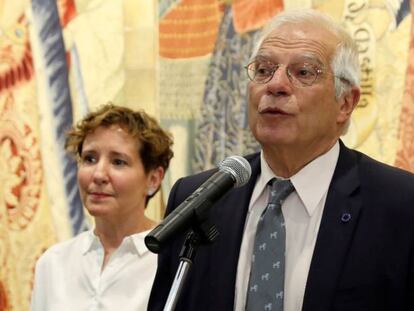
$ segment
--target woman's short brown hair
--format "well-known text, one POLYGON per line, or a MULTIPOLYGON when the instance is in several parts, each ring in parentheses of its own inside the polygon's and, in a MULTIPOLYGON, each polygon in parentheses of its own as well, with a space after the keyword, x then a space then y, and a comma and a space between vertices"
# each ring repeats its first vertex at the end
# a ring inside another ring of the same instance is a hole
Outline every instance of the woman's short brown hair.
POLYGON ((87 135, 95 130, 99 127, 108 127, 115 124, 120 126, 126 130, 132 137, 136 138, 140 147, 138 151, 145 170, 147 172, 160 166, 167 170, 170 160, 173 156, 172 146, 173 142, 171 134, 161 128, 157 121, 142 110, 135 111, 125 107, 117 106, 110 102, 96 111, 92 112, 87 115, 71 129, 67 133, 65 148, 68 152, 77 157, 81 155, 83 143, 87 135))

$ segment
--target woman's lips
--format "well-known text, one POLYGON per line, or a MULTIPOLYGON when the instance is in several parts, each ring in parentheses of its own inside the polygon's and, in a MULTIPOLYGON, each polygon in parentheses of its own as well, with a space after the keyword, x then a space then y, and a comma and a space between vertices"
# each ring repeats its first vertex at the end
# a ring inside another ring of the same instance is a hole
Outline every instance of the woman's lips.
POLYGON ((90 192, 89 195, 90 196, 95 199, 103 199, 109 197, 113 196, 112 195, 108 193, 100 192, 90 192))

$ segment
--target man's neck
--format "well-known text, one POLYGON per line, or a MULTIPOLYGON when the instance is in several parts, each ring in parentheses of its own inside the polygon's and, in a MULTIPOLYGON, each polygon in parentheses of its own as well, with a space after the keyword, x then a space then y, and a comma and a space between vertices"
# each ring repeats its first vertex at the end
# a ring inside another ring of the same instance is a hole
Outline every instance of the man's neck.
POLYGON ((326 144, 319 144, 315 146, 310 145, 306 148, 297 148, 289 146, 279 146, 263 147, 263 155, 266 161, 276 176, 288 178, 294 175, 309 163, 321 155, 329 151, 339 139, 335 139, 326 144))

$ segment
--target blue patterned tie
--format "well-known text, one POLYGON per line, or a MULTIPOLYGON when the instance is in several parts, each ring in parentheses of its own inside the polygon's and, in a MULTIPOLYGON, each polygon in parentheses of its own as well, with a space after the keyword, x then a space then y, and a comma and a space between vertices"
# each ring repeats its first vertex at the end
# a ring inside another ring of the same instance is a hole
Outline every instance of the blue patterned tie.
POLYGON ((283 311, 285 260, 285 243, 286 237, 284 220, 281 208, 283 201, 294 189, 290 180, 279 180, 274 178, 269 182, 271 189, 269 197, 269 202, 258 222, 252 258, 250 278, 247 293, 246 310, 251 311, 283 311))

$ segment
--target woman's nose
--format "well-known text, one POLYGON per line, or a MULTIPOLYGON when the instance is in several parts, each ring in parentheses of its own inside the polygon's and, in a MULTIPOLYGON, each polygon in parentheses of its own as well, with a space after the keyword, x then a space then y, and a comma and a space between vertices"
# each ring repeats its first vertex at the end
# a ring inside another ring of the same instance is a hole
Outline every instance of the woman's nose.
POLYGON ((93 179, 96 183, 100 184, 108 182, 109 178, 108 171, 108 165, 104 162, 106 161, 99 161, 96 165, 94 170, 93 173, 93 179))

